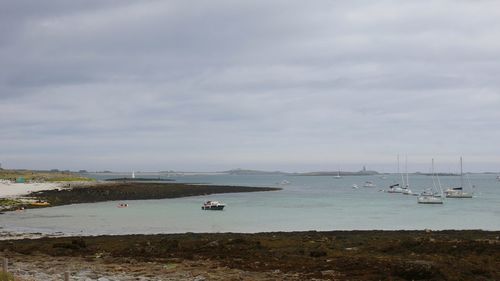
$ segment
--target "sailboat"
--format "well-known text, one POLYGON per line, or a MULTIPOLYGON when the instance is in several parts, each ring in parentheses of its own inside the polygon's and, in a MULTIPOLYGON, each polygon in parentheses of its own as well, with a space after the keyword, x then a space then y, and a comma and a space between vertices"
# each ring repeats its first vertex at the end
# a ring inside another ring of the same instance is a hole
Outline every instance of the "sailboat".
POLYGON ((413 195, 413 193, 409 187, 409 178, 407 164, 407 156, 405 156, 405 165, 406 179, 406 183, 403 187, 403 192, 401 192, 405 195, 413 195))
MULTIPOLYGON (((403 193, 403 188, 399 185, 401 184, 397 183, 389 186, 389 190, 386 191, 389 193, 403 193)), ((400 176, 401 174, 401 182, 404 187, 404 180, 403 176, 400 172, 400 168, 399 153, 397 156, 398 170, 397 172, 400 176)))
POLYGON ((445 196, 448 198, 472 198, 473 196, 472 192, 468 192, 464 191, 463 171, 463 168, 462 157, 460 157, 460 170, 461 168, 460 175, 460 187, 451 187, 445 190, 445 196))
POLYGON ((440 185, 439 177, 438 179, 439 193, 436 192, 437 189, 436 184, 434 177, 436 176, 434 172, 434 159, 432 159, 432 175, 433 187, 429 188, 425 190, 418 196, 417 201, 420 204, 443 204, 443 200, 441 184, 440 185))
POLYGON ((339 170, 336 176, 335 176, 332 178, 338 179, 342 178, 340 175, 340 170, 339 170))

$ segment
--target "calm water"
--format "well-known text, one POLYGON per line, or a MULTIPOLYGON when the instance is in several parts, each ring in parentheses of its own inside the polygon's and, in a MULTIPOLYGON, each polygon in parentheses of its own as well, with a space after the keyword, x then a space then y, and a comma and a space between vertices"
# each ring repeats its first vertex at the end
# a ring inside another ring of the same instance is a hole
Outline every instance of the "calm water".
MULTIPOLYGON (((178 182, 224 184, 229 185, 276 186, 285 179, 291 182, 283 187, 283 191, 211 195, 176 199, 124 201, 129 204, 129 208, 117 208, 117 202, 108 202, 88 204, 81 204, 26 211, 22 213, 12 212, 0 216, 0 225, 4 230, 48 233, 93 234, 166 233, 201 232, 252 232, 306 230, 399 229, 473 229, 500 230, 500 182, 496 181, 494 175, 470 175, 470 181, 475 187, 475 197, 471 199, 447 199, 443 205, 425 205, 417 204, 416 196, 379 192, 397 179, 397 175, 389 175, 386 180, 376 176, 355 176, 336 179, 328 177, 272 176, 198 175, 175 177, 178 182), (225 211, 201 211, 201 204, 207 200, 220 200, 227 204, 225 211), (362 188, 363 183, 369 180, 377 184, 376 188, 362 188), (352 184, 360 185, 360 189, 351 189, 352 184)), ((413 191, 420 191, 433 184, 429 176, 411 175, 410 180, 413 191)), ((459 184, 459 177, 440 177, 444 186, 459 184)))

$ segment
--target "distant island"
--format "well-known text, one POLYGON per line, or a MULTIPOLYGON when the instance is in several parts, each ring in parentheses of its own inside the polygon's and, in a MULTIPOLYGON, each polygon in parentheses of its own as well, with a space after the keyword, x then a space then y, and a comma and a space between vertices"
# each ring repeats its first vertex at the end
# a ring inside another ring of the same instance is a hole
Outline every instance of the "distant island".
POLYGON ((175 181, 174 179, 156 178, 127 178, 121 177, 123 178, 114 178, 104 180, 106 181, 117 181, 134 182, 160 182, 171 181, 175 181))
POLYGON ((282 175, 291 174, 289 173, 288 173, 280 171, 265 171, 259 170, 243 169, 237 168, 239 169, 234 169, 226 171, 220 171, 219 173, 229 174, 234 175, 282 175))
POLYGON ((381 174, 376 171, 366 170, 362 170, 360 171, 355 172, 341 171, 326 171, 312 172, 298 173, 294 173, 291 175, 304 176, 338 176, 336 175, 345 176, 359 176, 376 175, 381 174))
POLYGON ((305 172, 298 172, 294 173, 278 171, 265 171, 259 170, 243 169, 240 168, 226 171, 222 171, 218 172, 232 175, 282 175, 305 176, 338 176, 336 175, 345 176, 355 176, 376 175, 380 174, 377 171, 367 170, 364 168, 360 171, 355 172, 343 171, 327 171, 305 172))

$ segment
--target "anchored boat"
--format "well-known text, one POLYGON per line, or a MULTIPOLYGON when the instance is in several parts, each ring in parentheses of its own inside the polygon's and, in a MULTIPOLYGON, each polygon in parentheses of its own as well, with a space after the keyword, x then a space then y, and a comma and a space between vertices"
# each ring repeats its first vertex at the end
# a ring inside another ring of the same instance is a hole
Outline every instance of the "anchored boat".
POLYGON ((203 210, 223 210, 225 206, 225 204, 220 203, 222 202, 214 201, 208 201, 204 203, 201 208, 203 210))
POLYGON ((442 188, 438 177, 436 176, 438 180, 439 191, 441 192, 434 191, 437 190, 436 182, 434 179, 435 174, 434 169, 434 159, 432 159, 432 176, 433 188, 429 188, 425 190, 418 196, 417 201, 420 204, 443 204, 442 188))
POLYGON ((473 196, 472 191, 468 192, 464 190, 463 171, 462 157, 460 157, 460 169, 461 167, 460 176, 460 186, 458 187, 453 187, 449 188, 444 191, 446 197, 449 198, 472 198, 473 196))
POLYGON ((376 187, 376 185, 371 181, 366 181, 363 186, 364 187, 376 187))

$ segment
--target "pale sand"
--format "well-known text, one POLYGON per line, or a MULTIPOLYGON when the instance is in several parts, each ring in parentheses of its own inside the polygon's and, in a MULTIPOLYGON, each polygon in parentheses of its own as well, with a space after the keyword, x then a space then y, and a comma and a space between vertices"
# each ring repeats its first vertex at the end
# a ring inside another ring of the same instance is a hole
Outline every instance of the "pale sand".
POLYGON ((48 190, 57 189, 63 187, 68 186, 68 183, 59 183, 54 183, 0 183, 0 198, 4 198, 24 196, 32 192, 44 190, 48 190))

